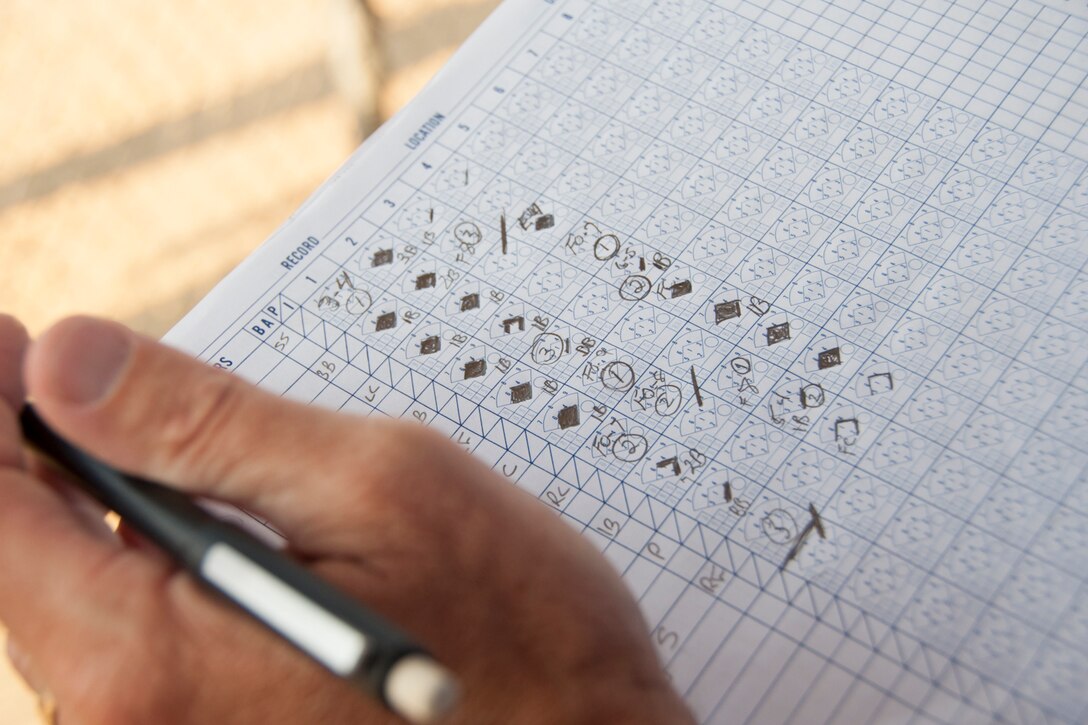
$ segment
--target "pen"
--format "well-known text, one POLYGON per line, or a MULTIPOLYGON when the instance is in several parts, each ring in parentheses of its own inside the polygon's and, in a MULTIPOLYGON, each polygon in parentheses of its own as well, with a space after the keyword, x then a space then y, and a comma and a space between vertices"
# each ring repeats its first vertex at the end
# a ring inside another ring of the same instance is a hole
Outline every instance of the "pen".
POLYGON ((429 723, 447 713, 457 701, 458 688, 451 674, 409 638, 351 598, 243 530, 204 511, 183 492, 122 473, 67 442, 48 427, 28 403, 19 414, 23 435, 28 444, 72 474, 82 488, 142 535, 169 554, 193 576, 221 594, 324 667, 373 696, 392 711, 413 722, 429 723))

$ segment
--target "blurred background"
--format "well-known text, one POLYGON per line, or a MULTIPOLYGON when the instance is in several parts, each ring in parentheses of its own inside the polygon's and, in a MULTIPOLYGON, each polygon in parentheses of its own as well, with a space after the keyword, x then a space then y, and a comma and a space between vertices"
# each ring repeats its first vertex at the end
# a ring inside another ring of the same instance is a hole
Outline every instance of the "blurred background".
MULTIPOLYGON (((65 314, 88 313, 114 318, 151 335, 161 335, 279 225, 351 152, 364 137, 414 96, 499 1, 495 0, 193 0, 151 3, 144 0, 1 0, 0 15, 0 310, 20 317, 34 335, 65 314)), ((0 665, 0 724, 37 724, 34 700, 3 661, 0 665)))

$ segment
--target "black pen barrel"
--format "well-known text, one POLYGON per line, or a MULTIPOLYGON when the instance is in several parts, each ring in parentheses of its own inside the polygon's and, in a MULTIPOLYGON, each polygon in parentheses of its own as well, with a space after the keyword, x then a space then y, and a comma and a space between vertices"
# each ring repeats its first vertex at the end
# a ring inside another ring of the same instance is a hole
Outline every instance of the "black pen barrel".
POLYGON ((141 478, 125 475, 58 436, 45 424, 29 404, 21 411, 20 422, 24 437, 34 448, 72 474, 73 481, 100 503, 117 514, 129 526, 175 558, 188 571, 337 674, 351 680, 385 702, 385 679, 393 665, 405 655, 423 652, 409 638, 351 598, 242 529, 213 517, 180 491, 141 478), (326 641, 316 646, 298 624, 278 615, 288 609, 303 623, 342 637, 340 642, 326 641), (345 641, 355 642, 355 649, 347 648, 345 641))

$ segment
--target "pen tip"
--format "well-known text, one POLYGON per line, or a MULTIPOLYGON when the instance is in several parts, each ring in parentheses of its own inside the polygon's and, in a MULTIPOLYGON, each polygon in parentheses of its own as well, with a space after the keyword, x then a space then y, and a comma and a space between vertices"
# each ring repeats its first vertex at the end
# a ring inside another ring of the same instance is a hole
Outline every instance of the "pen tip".
POLYGON ((459 688, 451 673, 428 656, 420 654, 404 656, 392 666, 385 680, 385 697, 392 709, 410 721, 418 723, 430 723, 435 721, 453 708, 459 697, 459 688))

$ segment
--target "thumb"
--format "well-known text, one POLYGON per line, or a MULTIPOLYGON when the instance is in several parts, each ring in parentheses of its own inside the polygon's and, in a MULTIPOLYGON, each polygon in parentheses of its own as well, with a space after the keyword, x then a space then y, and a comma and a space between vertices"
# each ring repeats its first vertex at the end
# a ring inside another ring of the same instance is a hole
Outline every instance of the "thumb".
POLYGON ((305 533, 319 530, 331 511, 340 510, 353 494, 331 478, 315 472, 315 463, 342 458, 345 448, 363 455, 380 444, 381 436, 366 436, 373 423, 305 406, 270 395, 225 372, 210 367, 114 323, 90 318, 69 318, 50 329, 31 346, 26 367, 27 389, 41 416, 63 436, 119 469, 201 495, 234 503, 270 519, 297 545, 306 548, 305 533))

